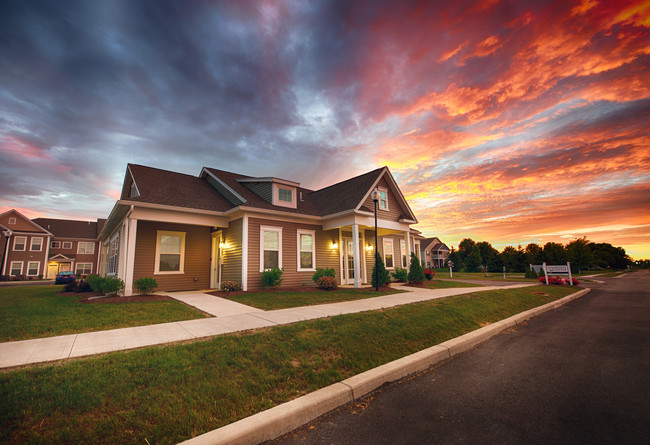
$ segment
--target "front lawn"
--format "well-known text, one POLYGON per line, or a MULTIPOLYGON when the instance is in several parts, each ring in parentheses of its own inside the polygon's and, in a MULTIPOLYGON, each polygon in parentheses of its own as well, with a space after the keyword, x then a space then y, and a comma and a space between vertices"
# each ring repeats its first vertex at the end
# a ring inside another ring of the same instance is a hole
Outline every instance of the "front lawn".
POLYGON ((433 280, 425 281, 422 283, 422 287, 429 289, 439 289, 452 288, 475 287, 481 287, 482 285, 475 284, 462 282, 458 281, 431 279, 433 280))
POLYGON ((537 280, 533 278, 525 278, 523 273, 505 273, 506 278, 503 277, 503 273, 489 273, 487 274, 482 272, 478 273, 459 272, 453 271, 453 277, 449 278, 449 270, 447 269, 436 273, 436 278, 448 280, 450 279, 455 280, 470 280, 493 281, 503 281, 526 282, 534 282, 537 280))
POLYGON ((213 294, 225 298, 250 306, 264 310, 271 310, 330 303, 363 299, 404 292, 403 290, 389 289, 380 289, 379 293, 371 289, 340 289, 326 291, 316 288, 307 288, 301 291, 289 290, 285 290, 279 288, 276 290, 261 292, 247 292, 239 294, 235 293, 214 292, 213 294))
POLYGON ((107 354, 103 356, 0 373, 0 443, 85 443, 102 444, 151 443, 172 444, 195 436, 269 408, 380 365, 577 291, 569 286, 535 286, 525 288, 492 290, 364 313, 345 315, 259 330, 248 333, 216 337, 207 341, 107 354))
POLYGON ((20 340, 93 331, 153 324, 207 317, 207 315, 175 300, 114 304, 90 303, 81 303, 80 299, 89 294, 80 293, 73 296, 59 295, 64 286, 17 286, 0 288, 0 342, 20 340))

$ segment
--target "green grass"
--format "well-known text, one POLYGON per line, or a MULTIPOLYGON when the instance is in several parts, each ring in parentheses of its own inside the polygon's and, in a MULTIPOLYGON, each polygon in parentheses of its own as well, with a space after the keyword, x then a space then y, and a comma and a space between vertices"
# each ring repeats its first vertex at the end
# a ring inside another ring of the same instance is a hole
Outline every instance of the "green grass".
POLYGON ((471 283, 459 282, 448 280, 442 280, 434 279, 429 281, 425 281, 423 284, 429 289, 439 289, 452 288, 473 287, 481 287, 481 285, 473 284, 471 283))
POLYGON ((486 291, 377 311, 346 315, 265 329, 244 334, 216 337, 208 341, 122 352, 59 364, 0 373, 0 443, 86 443, 103 444, 126 443, 175 443, 219 427, 359 373, 528 309, 577 291, 567 286, 536 286, 527 288, 486 291))
POLYGON ((158 301, 115 304, 87 304, 78 302, 85 295, 69 296, 59 295, 63 286, 38 286, 20 287, 0 287, 0 342, 20 340, 93 331, 185 320, 205 317, 206 315, 182 303, 175 301, 158 301))
POLYGON ((259 292, 228 296, 226 298, 237 302, 264 310, 270 310, 339 302, 371 298, 386 295, 405 292, 403 291, 394 289, 377 292, 370 290, 342 289, 337 290, 308 292, 284 292, 280 290, 268 292, 259 292))
POLYGON ((484 272, 476 273, 458 272, 454 271, 452 279, 449 276, 449 270, 447 269, 436 273, 436 278, 442 279, 463 280, 476 280, 499 281, 531 282, 537 281, 536 279, 524 277, 524 273, 506 273, 506 279, 503 278, 503 273, 489 273, 490 276, 486 277, 484 272))

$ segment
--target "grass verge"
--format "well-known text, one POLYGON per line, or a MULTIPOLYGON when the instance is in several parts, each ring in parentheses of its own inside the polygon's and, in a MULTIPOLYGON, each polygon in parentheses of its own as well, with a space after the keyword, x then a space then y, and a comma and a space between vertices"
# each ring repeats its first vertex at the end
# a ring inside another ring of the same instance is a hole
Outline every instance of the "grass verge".
POLYGON ((470 283, 451 281, 433 279, 433 280, 423 282, 424 287, 428 289, 439 289, 452 288, 475 287, 481 287, 481 285, 474 284, 470 283))
POLYGON ((206 315, 188 306, 174 300, 116 304, 86 304, 78 302, 84 294, 76 296, 58 295, 63 290, 61 286, 0 287, 0 342, 12 341, 118 328, 144 325, 191 319, 202 318, 206 315))
POLYGON ((470 280, 493 281, 502 281, 525 282, 534 282, 537 280, 533 278, 525 278, 523 273, 512 273, 510 274, 506 273, 506 279, 503 278, 503 273, 491 273, 487 277, 485 273, 481 273, 453 272, 453 277, 450 278, 448 269, 445 271, 437 273, 436 278, 448 280, 470 280))
POLYGON ((536 286, 527 288, 486 291, 366 313, 352 314, 276 327, 244 334, 217 337, 207 341, 130 351, 60 364, 0 373, 0 443, 147 443, 176 443, 240 419, 359 373, 528 309, 547 303, 578 290, 563 286, 536 286))
POLYGON ((314 289, 304 292, 284 291, 280 290, 274 291, 244 293, 239 295, 228 295, 223 297, 237 302, 264 310, 270 310, 339 302, 371 298, 386 295, 400 293, 405 291, 393 289, 376 291, 372 290, 341 289, 326 291, 318 289, 314 289))

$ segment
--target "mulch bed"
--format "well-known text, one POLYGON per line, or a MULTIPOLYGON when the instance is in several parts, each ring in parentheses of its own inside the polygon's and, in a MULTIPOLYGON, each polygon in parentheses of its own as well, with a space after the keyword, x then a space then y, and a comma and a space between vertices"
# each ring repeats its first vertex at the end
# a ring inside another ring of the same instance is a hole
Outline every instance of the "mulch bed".
POLYGON ((115 304, 139 302, 146 302, 157 301, 174 300, 170 297, 161 295, 137 295, 126 297, 122 296, 114 297, 108 297, 92 298, 95 297, 100 297, 96 294, 91 292, 75 293, 77 292, 62 292, 58 295, 81 297, 79 301, 81 303, 90 303, 115 304))

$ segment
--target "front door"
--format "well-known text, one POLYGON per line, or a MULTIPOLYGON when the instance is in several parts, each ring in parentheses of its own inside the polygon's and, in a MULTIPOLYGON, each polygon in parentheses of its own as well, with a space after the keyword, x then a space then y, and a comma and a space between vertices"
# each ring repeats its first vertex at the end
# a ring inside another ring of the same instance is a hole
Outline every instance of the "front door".
POLYGON ((47 267, 47 277, 48 279, 55 278, 58 272, 58 267, 59 267, 58 263, 49 263, 47 267))
POLYGON ((221 253, 222 255, 221 248, 222 237, 220 233, 212 236, 212 245, 210 277, 210 288, 220 289, 221 281, 221 264, 222 262, 221 253))
MULTIPOLYGON (((352 238, 342 237, 343 247, 343 263, 342 272, 343 270, 342 284, 354 284, 354 255, 353 242, 352 238)), ((363 266, 361 263, 360 268, 360 276, 359 278, 360 282, 363 282, 363 266)), ((359 244, 360 242, 359 252, 362 253, 362 243, 360 239, 359 244)))

